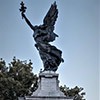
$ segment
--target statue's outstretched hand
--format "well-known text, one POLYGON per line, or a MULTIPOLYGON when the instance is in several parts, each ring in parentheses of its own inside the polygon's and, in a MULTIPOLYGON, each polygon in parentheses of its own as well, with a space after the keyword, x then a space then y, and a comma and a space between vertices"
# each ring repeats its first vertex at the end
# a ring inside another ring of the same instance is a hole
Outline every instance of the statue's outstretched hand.
POLYGON ((23 13, 21 13, 22 17, 22 19, 25 18, 25 14, 23 13))
POLYGON ((26 11, 27 7, 25 7, 23 2, 20 3, 21 7, 20 9, 19 9, 21 13, 23 19, 23 16, 25 19, 25 14, 24 14, 26 11))

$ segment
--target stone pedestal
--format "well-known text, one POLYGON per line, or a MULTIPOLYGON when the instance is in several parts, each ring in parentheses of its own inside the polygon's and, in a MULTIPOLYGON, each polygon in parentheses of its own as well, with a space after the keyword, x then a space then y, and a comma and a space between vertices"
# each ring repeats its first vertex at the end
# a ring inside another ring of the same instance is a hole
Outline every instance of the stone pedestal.
POLYGON ((31 95, 33 96, 27 96, 26 95, 25 100, 73 100, 71 99, 67 99, 65 95, 60 91, 59 87, 58 74, 54 73, 56 72, 48 71, 44 71, 46 72, 41 72, 39 75, 39 86, 37 90, 31 95))

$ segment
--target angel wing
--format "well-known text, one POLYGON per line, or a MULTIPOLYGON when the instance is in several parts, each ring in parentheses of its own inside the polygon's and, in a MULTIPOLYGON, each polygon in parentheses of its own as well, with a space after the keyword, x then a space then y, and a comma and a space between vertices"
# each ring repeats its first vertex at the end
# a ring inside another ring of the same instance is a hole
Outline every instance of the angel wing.
POLYGON ((58 16, 58 11, 57 6, 55 1, 51 6, 45 17, 43 21, 43 25, 49 27, 47 28, 51 28, 52 32, 54 30, 54 26, 58 16))

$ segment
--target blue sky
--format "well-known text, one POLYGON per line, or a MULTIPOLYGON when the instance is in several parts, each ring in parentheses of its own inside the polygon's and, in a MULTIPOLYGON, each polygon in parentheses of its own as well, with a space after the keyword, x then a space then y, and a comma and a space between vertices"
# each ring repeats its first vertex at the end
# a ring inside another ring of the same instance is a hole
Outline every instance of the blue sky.
MULTIPOLYGON (((99 27, 99 7, 100 5, 99 0, 55 0, 57 2, 59 13, 57 21, 55 27, 55 31, 59 36, 53 44, 63 52, 63 57, 65 61, 65 62, 60 65, 57 72, 59 75, 60 84, 62 85, 66 84, 67 86, 71 88, 77 85, 78 86, 83 87, 85 92, 86 92, 86 97, 84 97, 88 100, 99 100, 99 84, 100 80, 99 75, 99 65, 100 63, 99 58, 100 54, 99 52, 100 46, 99 42, 100 44, 99 27)), ((40 68, 43 68, 42 63, 42 62, 36 49, 34 46, 33 33, 32 31, 21 17, 19 10, 21 0, 0 0, 0 58, 1 58, 5 59, 8 63, 12 60, 13 56, 15 56, 20 59, 23 60, 27 60, 31 59, 33 63, 33 72, 37 74, 39 73, 40 68)), ((33 25, 37 25, 42 24, 42 21, 50 6, 54 1, 54 0, 22 0, 24 1, 27 8, 26 14, 28 18, 29 18, 33 25)))

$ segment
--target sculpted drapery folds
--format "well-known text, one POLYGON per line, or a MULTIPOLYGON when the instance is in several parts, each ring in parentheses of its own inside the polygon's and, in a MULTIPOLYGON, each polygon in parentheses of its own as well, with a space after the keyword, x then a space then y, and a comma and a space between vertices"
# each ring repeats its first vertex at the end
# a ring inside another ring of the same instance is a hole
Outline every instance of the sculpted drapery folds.
POLYGON ((24 18, 26 22, 34 32, 33 37, 36 43, 35 46, 39 52, 41 58, 43 62, 44 67, 44 71, 55 71, 57 70, 60 63, 64 61, 62 58, 62 51, 58 49, 54 46, 49 43, 52 42, 53 42, 58 35, 53 32, 54 31, 54 27, 56 20, 58 16, 58 11, 57 7, 56 2, 53 3, 50 8, 45 17, 43 21, 43 24, 38 26, 37 25, 33 26, 26 16, 25 14, 26 8, 27 7, 25 7, 23 2, 21 2, 21 6, 20 10, 23 20, 24 18))

